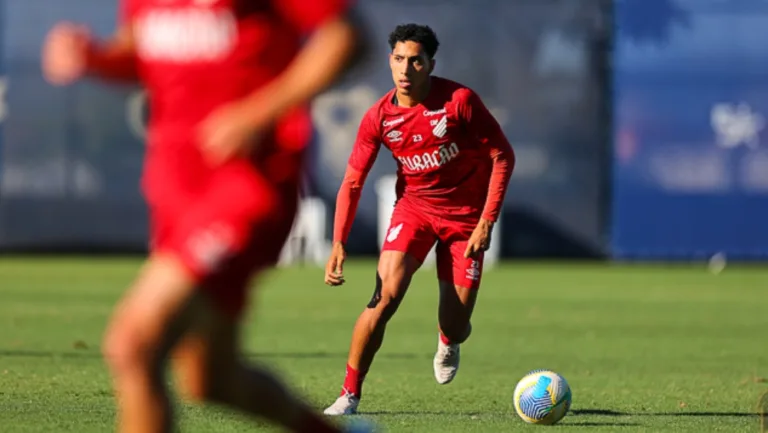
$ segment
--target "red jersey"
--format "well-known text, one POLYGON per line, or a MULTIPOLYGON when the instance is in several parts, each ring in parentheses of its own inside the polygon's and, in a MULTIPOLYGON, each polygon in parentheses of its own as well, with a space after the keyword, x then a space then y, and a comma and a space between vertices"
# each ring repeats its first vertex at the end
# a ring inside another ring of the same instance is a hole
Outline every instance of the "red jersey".
POLYGON ((390 150, 397 163, 397 197, 407 199, 422 208, 434 209, 434 213, 485 219, 495 221, 499 213, 514 165, 514 153, 500 126, 474 91, 458 83, 439 77, 432 77, 429 95, 423 102, 413 107, 398 107, 394 89, 385 95, 367 111, 362 120, 348 165, 348 170, 338 196, 334 237, 334 241, 345 241, 349 233, 364 179, 372 167, 382 143, 390 150))
POLYGON ((495 147, 503 152, 510 147, 497 122, 477 95, 470 89, 460 84, 443 78, 433 77, 428 97, 415 107, 404 107, 396 105, 395 90, 390 91, 368 110, 361 123, 357 139, 348 164, 361 172, 368 172, 373 164, 381 143, 389 149, 397 162, 397 197, 403 196, 447 210, 469 213, 479 213, 486 203, 493 166, 490 150, 495 147))
MULTIPOLYGON (((346 10, 346 0, 122 0, 122 21, 132 26, 136 38, 139 75, 148 92, 150 103, 150 119, 149 132, 150 142, 183 141, 194 133, 194 127, 213 110, 222 105, 245 97, 281 73, 297 54, 303 37, 326 19, 346 10)), ((279 126, 277 132, 295 130, 298 125, 308 139, 309 133, 309 115, 304 112, 279 126)))

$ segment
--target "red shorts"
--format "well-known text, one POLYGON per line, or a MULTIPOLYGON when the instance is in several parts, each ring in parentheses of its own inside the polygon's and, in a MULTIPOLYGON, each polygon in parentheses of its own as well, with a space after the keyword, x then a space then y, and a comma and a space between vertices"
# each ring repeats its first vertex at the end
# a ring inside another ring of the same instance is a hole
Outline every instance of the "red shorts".
POLYGON ((474 258, 465 258, 464 255, 469 239, 479 220, 479 216, 459 216, 441 215, 439 209, 432 210, 424 209, 402 198, 396 204, 382 249, 407 253, 422 263, 436 242, 436 263, 438 280, 450 282, 457 286, 475 289, 479 288, 482 274, 483 260, 483 252, 474 258))
POLYGON ((244 160, 233 161, 216 168, 206 168, 195 153, 177 149, 173 156, 148 156, 144 185, 151 217, 151 251, 173 254, 179 259, 198 283, 201 290, 210 295, 214 303, 232 316, 238 316, 247 304, 248 289, 251 279, 257 271, 274 265, 291 230, 298 204, 298 163, 294 173, 278 178, 244 160))

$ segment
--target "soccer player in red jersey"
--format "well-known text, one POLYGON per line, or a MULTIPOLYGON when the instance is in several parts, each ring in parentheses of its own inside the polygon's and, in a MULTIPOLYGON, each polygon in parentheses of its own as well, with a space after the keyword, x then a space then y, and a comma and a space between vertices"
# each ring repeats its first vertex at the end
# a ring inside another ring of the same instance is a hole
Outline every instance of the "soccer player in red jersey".
POLYGON ((407 290, 412 277, 435 244, 440 298, 438 315, 439 333, 438 346, 433 365, 437 383, 445 384, 453 380, 459 365, 459 346, 469 337, 471 330, 470 320, 480 284, 484 252, 489 246, 493 225, 499 214, 515 161, 513 150, 498 124, 475 92, 463 85, 432 75, 435 64, 434 56, 439 44, 434 32, 427 26, 409 24, 398 26, 390 35, 390 63, 395 87, 369 109, 362 120, 342 184, 338 192, 332 252, 326 268, 325 283, 331 285, 344 284, 342 268, 345 257, 344 245, 350 231, 364 182, 377 156, 381 143, 390 150, 397 163, 397 200, 378 265, 375 293, 355 324, 341 396, 324 412, 329 415, 355 414, 362 394, 363 381, 383 340, 386 324, 396 311, 407 290))
POLYGON ((100 43, 90 37, 86 28, 65 22, 52 28, 43 47, 42 62, 45 77, 53 84, 64 85, 86 76, 141 83, 149 93, 151 115, 142 186, 149 206, 151 221, 151 253, 140 274, 114 311, 102 346, 117 397, 119 431, 126 433, 168 432, 174 427, 164 371, 172 353, 182 392, 193 399, 222 405, 265 418, 294 432, 316 433, 341 431, 310 409, 266 371, 247 365, 239 349, 239 321, 247 301, 249 280, 258 271, 273 266, 289 233, 297 208, 298 186, 311 125, 306 104, 340 75, 355 53, 358 28, 350 18, 346 0, 122 0, 120 25, 113 39, 100 43))

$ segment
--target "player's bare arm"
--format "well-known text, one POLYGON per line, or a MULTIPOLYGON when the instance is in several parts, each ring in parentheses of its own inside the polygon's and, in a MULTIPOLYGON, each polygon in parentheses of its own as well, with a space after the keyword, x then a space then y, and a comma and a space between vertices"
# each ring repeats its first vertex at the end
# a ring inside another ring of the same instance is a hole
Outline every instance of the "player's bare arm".
POLYGON ((340 75, 352 57, 356 47, 356 27, 348 17, 338 16, 327 20, 315 30, 302 50, 287 69, 271 83, 242 100, 223 107, 211 114, 201 127, 201 142, 212 163, 219 163, 228 159, 252 152, 251 148, 257 141, 258 133, 295 107, 303 105, 330 86, 340 75))
POLYGON ((130 26, 126 25, 120 27, 111 38, 103 42, 97 42, 90 33, 87 27, 67 22, 56 25, 51 30, 44 41, 42 56, 42 67, 45 78, 53 85, 67 85, 87 76, 95 76, 107 80, 131 82, 138 80, 133 34, 130 26))

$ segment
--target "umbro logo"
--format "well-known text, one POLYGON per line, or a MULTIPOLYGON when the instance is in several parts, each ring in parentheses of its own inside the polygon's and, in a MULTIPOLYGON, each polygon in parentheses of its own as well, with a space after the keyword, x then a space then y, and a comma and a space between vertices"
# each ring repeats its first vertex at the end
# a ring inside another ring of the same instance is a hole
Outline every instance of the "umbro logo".
POLYGON ((397 130, 393 130, 386 135, 390 142, 393 142, 402 141, 402 132, 401 132, 397 130))

